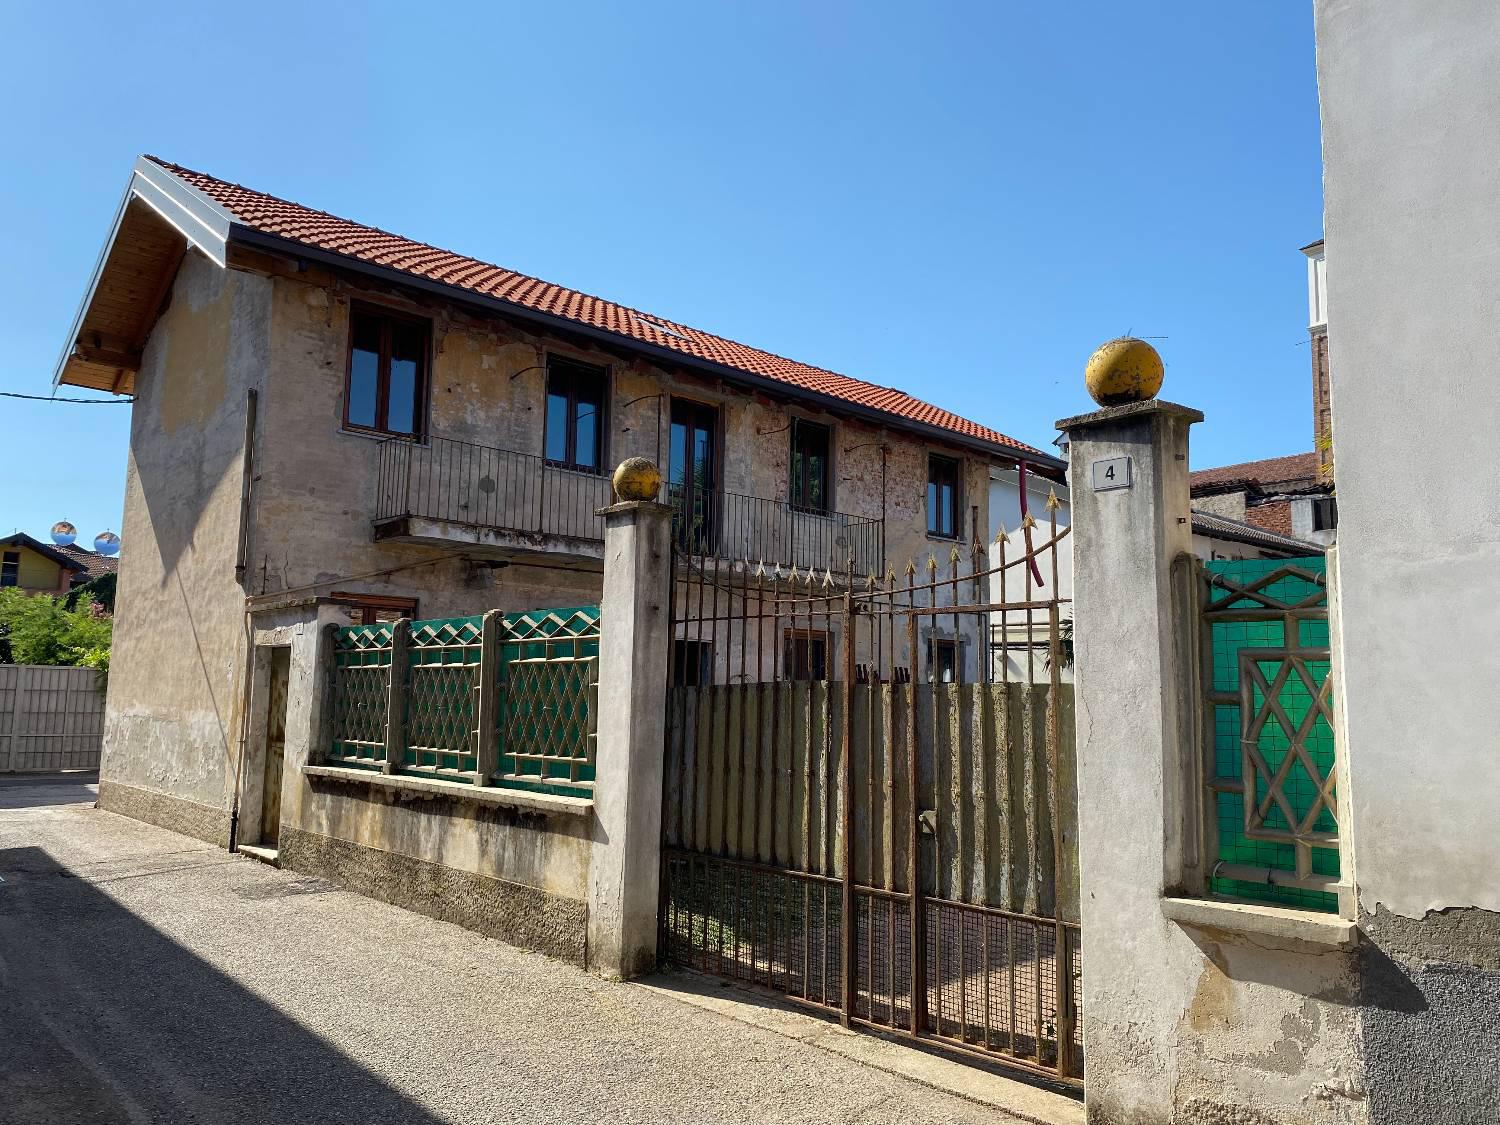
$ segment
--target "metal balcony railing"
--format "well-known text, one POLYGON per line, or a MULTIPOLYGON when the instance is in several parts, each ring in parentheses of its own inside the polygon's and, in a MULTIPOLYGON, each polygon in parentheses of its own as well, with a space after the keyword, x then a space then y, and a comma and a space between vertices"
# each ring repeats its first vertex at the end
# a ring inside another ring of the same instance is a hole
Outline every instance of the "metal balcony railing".
POLYGON ((860 577, 884 572, 884 520, 835 512, 820 512, 797 508, 785 502, 735 494, 697 490, 669 489, 668 501, 675 510, 673 534, 679 548, 690 553, 786 568, 829 570, 838 576, 851 564, 860 577))
MULTIPOLYGON (((564 468, 537 456, 445 438, 431 438, 426 444, 392 438, 381 443, 375 519, 421 518, 481 528, 592 541, 603 540, 604 522, 596 510, 613 503, 611 484, 606 476, 564 468)), ((677 511, 673 532, 679 548, 692 553, 771 566, 828 569, 840 575, 850 563, 861 577, 884 572, 884 523, 880 519, 800 509, 781 501, 714 491, 669 489, 667 500, 677 511)))
POLYGON ((595 511, 612 503, 611 483, 606 476, 564 468, 536 456, 445 438, 431 438, 426 444, 391 438, 381 444, 375 519, 422 518, 523 533, 602 541, 604 524, 595 511))

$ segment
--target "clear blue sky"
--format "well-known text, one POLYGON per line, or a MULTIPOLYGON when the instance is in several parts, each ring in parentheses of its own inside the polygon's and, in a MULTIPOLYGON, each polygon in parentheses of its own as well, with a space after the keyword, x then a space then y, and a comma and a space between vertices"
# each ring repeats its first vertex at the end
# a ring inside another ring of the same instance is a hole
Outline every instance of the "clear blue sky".
MULTIPOLYGON (((1206 410, 1194 437, 1194 464, 1205 467, 1312 447, 1303 245, 1321 236, 1321 174, 1310 4, 1139 2, 901 4, 846 1, 634 4, 19 4, 6 7, 8 59, 0 75, 0 340, 0 390, 43 393, 134 158, 141 151, 699 326, 782 354, 912 392, 1037 445, 1052 440, 1054 419, 1086 409, 1081 367, 1096 344, 1127 331, 1157 339, 1168 366, 1165 396, 1206 410)), ((121 521, 129 408, 0 401, 0 529, 44 534, 54 519, 72 518, 84 539, 121 521)))

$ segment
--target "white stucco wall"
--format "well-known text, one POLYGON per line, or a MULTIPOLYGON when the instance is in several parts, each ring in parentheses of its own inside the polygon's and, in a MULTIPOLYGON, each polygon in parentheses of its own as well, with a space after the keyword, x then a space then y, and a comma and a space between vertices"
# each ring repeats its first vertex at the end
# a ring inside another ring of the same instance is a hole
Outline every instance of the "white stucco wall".
POLYGON ((1382 907, 1414 918, 1431 909, 1471 905, 1500 910, 1496 831, 1500 783, 1500 609, 1494 595, 1500 568, 1500 391, 1494 372, 1500 329, 1500 7, 1494 0, 1429 0, 1374 4, 1359 0, 1318 0, 1318 68, 1324 142, 1327 247, 1338 268, 1327 277, 1330 357, 1340 512, 1338 576, 1351 778, 1342 793, 1352 817, 1361 910, 1382 907))

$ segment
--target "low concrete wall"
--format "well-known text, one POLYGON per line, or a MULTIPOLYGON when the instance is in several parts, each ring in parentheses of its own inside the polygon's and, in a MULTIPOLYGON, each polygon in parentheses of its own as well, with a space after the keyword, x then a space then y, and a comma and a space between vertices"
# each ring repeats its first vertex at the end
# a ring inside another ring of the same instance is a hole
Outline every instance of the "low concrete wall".
POLYGON ((164 793, 103 779, 99 782, 97 807, 224 847, 228 847, 230 816, 228 811, 164 793))
POLYGON ((326 878, 358 893, 464 927, 516 945, 581 965, 586 963, 587 908, 583 901, 494 877, 337 838, 287 827, 282 830, 281 862, 284 867, 326 878))
MULTIPOLYGON (((409 778, 339 770, 336 776, 310 776, 304 768, 318 762, 325 700, 321 669, 326 626, 339 620, 336 606, 304 606, 258 616, 254 636, 258 657, 281 645, 291 649, 281 795, 280 862, 284 867, 327 878, 351 890, 575 963, 585 961, 592 810, 587 802, 409 778)), ((253 842, 262 805, 269 659, 256 659, 241 817, 242 840, 253 842)))

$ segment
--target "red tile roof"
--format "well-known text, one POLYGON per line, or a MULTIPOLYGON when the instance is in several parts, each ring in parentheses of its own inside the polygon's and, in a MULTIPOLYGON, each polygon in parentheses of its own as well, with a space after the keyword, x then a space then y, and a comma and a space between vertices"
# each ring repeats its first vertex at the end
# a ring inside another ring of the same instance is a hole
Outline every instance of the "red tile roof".
POLYGON ((69 557, 82 566, 89 580, 118 570, 119 560, 117 556, 106 556, 79 546, 74 544, 71 545, 57 545, 56 549, 69 557))
POLYGON ((1309 452, 1190 472, 1190 487, 1197 488, 1229 483, 1246 482, 1262 485, 1293 482, 1320 483, 1318 456, 1314 450, 1309 452))
POLYGON ((891 416, 894 422, 905 419, 1020 452, 1049 456, 1008 436, 902 392, 801 363, 615 303, 290 202, 200 173, 154 157, 147 157, 230 212, 241 223, 256 230, 562 318, 806 390, 838 398, 891 416))

